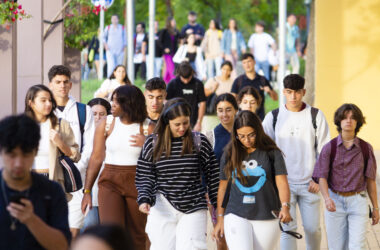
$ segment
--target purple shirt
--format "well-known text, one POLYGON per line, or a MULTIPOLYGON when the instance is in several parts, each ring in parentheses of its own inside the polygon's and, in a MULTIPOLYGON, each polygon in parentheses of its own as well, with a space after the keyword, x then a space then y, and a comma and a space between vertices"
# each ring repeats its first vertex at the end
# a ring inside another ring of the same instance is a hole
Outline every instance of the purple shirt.
POLYGON ((353 145, 348 149, 343 145, 343 141, 341 135, 339 135, 337 141, 336 155, 330 170, 330 163, 331 141, 324 146, 316 163, 313 175, 313 180, 318 182, 319 178, 323 178, 327 179, 329 188, 338 192, 360 192, 366 190, 366 181, 365 177, 375 180, 376 178, 376 162, 372 147, 368 142, 369 156, 368 163, 365 173, 364 170, 364 157, 360 145, 359 138, 355 137, 353 145))

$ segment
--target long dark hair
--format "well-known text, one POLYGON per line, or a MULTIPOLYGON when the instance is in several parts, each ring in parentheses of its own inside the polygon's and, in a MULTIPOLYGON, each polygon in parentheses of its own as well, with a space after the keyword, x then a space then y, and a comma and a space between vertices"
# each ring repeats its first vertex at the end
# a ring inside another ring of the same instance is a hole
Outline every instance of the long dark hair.
POLYGON ((231 135, 231 140, 227 145, 225 149, 226 164, 224 170, 226 175, 228 179, 232 177, 232 173, 236 170, 237 174, 237 178, 244 183, 247 181, 245 177, 242 172, 242 161, 246 158, 248 154, 246 149, 237 137, 237 130, 243 127, 249 127, 253 128, 256 134, 254 148, 265 151, 280 150, 272 139, 265 133, 259 117, 255 114, 249 111, 240 111, 236 117, 231 135))
POLYGON ((234 107, 237 112, 238 110, 238 105, 235 98, 232 94, 228 93, 225 93, 220 95, 216 98, 215 105, 215 109, 216 109, 219 103, 222 102, 228 102, 234 107))
MULTIPOLYGON (((164 152, 167 159, 171 155, 171 143, 172 137, 170 128, 169 121, 181 116, 191 117, 191 107, 185 99, 181 98, 175 98, 170 100, 166 103, 155 128, 154 133, 157 134, 157 141, 155 144, 153 151, 153 161, 156 162, 159 160, 164 152)), ((192 153, 193 147, 193 142, 191 128, 189 125, 189 129, 186 132, 183 137, 183 144, 182 151, 181 155, 188 154, 192 153)))
POLYGON ((172 27, 171 22, 174 18, 175 17, 169 17, 166 19, 166 23, 165 27, 169 33, 170 35, 174 35, 178 32, 177 31, 175 27, 172 27))
POLYGON ((28 116, 35 120, 36 120, 36 116, 33 110, 29 104, 29 101, 34 102, 35 99, 38 93, 38 92, 43 91, 48 92, 50 96, 50 99, 52 103, 52 108, 50 112, 47 116, 48 120, 49 118, 53 129, 58 123, 58 119, 54 112, 57 106, 57 104, 51 91, 47 86, 41 84, 37 84, 30 87, 27 92, 25 99, 25 106, 24 113, 28 116))
POLYGON ((262 98, 257 89, 251 86, 247 86, 245 87, 239 91, 237 99, 238 104, 240 105, 243 99, 244 95, 252 95, 256 100, 258 106, 259 108, 262 102, 262 98))
POLYGON ((127 85, 132 85, 132 84, 129 78, 128 77, 127 71, 125 66, 120 64, 121 65, 117 65, 114 69, 112 73, 109 78, 111 81, 111 79, 115 79, 116 78, 114 73, 119 67, 123 67, 125 71, 125 76, 123 80, 123 82, 127 85))

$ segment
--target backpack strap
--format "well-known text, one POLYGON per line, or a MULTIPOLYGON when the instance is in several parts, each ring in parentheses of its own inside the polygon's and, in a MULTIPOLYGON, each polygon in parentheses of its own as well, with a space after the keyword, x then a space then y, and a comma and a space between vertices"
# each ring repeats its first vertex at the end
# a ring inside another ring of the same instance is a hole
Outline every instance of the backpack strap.
POLYGON ((279 108, 275 109, 271 111, 272 113, 273 118, 272 123, 273 131, 275 131, 275 127, 276 125, 279 112, 279 108))
POLYGON ((334 137, 336 138, 332 139, 330 143, 331 143, 330 156, 330 164, 329 162, 330 170, 331 170, 333 166, 333 162, 334 162, 336 156, 337 142, 338 137, 334 137))
POLYGON ((369 148, 367 143, 363 140, 359 138, 360 147, 363 155, 364 163, 364 172, 365 174, 368 164, 369 156, 370 152, 369 154, 369 148))
POLYGON ((76 102, 77 108, 78 118, 80 127, 81 137, 81 141, 80 152, 84 151, 83 150, 83 139, 84 129, 86 121, 86 105, 82 103, 76 102))
POLYGON ((314 146, 316 153, 317 151, 318 144, 317 139, 317 125, 316 118, 318 114, 319 111, 320 110, 314 107, 311 107, 311 114, 312 122, 315 132, 315 142, 314 146))
POLYGON ((109 115, 106 117, 106 121, 105 132, 104 131, 105 138, 107 135, 107 134, 109 131, 113 121, 114 121, 114 119, 113 115, 109 115))

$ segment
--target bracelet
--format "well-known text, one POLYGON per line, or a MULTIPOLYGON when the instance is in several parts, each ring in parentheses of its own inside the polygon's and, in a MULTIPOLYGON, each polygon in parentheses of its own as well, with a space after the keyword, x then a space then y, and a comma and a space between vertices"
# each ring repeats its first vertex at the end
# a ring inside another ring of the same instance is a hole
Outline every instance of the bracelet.
POLYGON ((90 194, 91 192, 91 190, 87 189, 83 189, 83 193, 86 194, 90 194))
POLYGON ((379 211, 379 208, 377 207, 373 207, 373 210, 375 210, 379 211))
POLYGON ((224 217, 224 214, 218 214, 217 217, 224 217))

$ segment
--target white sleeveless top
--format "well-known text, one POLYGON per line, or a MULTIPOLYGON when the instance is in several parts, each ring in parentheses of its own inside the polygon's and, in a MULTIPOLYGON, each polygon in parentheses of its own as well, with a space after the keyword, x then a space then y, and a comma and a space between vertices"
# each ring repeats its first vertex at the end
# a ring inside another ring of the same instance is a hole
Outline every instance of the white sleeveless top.
POLYGON ((49 136, 50 132, 50 119, 48 119, 44 122, 40 123, 41 139, 40 137, 38 152, 34 160, 34 165, 33 163, 32 169, 37 169, 42 170, 49 169, 49 162, 50 144, 50 140, 49 136))
POLYGON ((131 146, 132 142, 130 142, 132 135, 140 134, 140 123, 134 123, 127 125, 122 123, 119 117, 115 117, 115 121, 113 129, 111 133, 106 140, 106 149, 105 164, 120 165, 137 165, 137 163, 142 147, 131 146))

